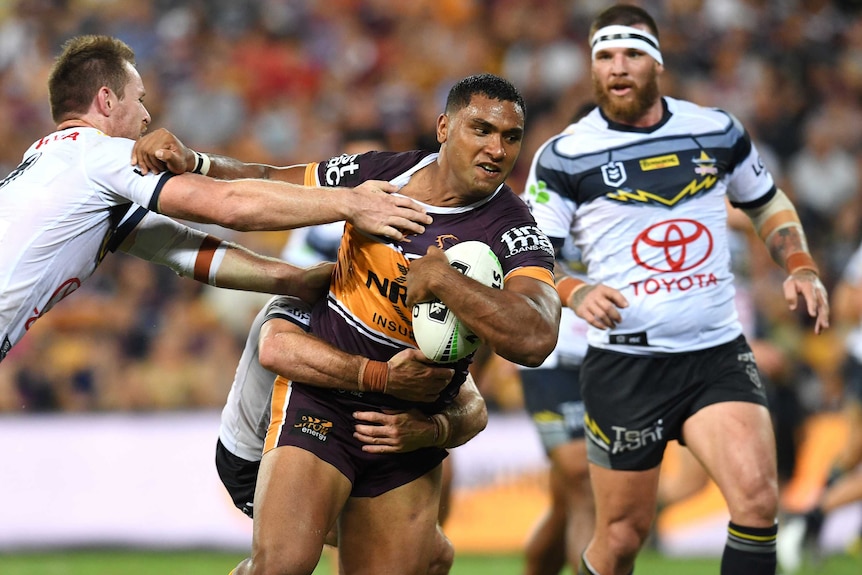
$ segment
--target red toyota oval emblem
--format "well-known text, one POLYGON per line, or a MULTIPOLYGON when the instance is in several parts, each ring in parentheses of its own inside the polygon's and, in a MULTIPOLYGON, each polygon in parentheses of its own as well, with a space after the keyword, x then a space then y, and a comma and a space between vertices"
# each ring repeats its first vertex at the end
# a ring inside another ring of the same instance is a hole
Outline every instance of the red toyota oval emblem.
POLYGON ((632 246, 632 256, 640 266, 658 272, 682 272, 696 267, 708 259, 713 249, 713 238, 708 229, 698 221, 689 219, 676 219, 657 223, 647 228, 637 236, 632 246))

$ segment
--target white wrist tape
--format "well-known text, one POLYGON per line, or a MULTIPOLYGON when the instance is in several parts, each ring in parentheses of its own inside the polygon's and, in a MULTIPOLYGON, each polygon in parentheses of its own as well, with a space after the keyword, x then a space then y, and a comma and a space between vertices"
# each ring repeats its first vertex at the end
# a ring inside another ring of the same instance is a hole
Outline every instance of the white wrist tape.
POLYGON ((207 154, 199 152, 193 150, 196 160, 196 165, 192 172, 197 174, 206 175, 208 174, 211 164, 211 159, 207 154))

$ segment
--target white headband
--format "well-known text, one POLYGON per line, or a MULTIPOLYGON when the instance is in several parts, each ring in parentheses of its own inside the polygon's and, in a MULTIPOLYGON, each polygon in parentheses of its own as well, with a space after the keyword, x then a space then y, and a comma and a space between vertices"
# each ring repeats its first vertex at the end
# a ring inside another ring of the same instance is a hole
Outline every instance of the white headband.
POLYGON ((595 59, 596 53, 600 50, 612 48, 633 48, 644 52, 654 58, 660 64, 664 64, 657 38, 645 30, 628 26, 618 25, 610 25, 597 30, 591 39, 592 51, 592 58, 595 59))

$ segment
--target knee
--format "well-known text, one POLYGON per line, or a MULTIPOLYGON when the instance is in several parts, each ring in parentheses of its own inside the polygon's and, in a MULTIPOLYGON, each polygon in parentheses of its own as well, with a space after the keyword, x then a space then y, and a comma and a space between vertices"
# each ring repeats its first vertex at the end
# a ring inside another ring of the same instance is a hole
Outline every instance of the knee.
POLYGON ((434 552, 427 573, 430 575, 448 575, 449 572, 454 562, 454 547, 442 531, 438 527, 434 547, 434 552))
POLYGON ((779 497, 776 477, 753 477, 740 483, 733 497, 728 499, 728 506, 732 521, 739 524, 756 526, 772 524, 777 516, 779 504, 779 497))
POLYGON ((258 548, 253 551, 251 560, 248 564, 250 569, 246 571, 252 575, 311 575, 316 567, 320 557, 315 558, 307 557, 295 557, 284 552, 258 548))
POLYGON ((621 521, 612 524, 608 527, 606 537, 606 543, 611 555, 626 562, 634 560, 650 533, 650 521, 639 522, 621 521))

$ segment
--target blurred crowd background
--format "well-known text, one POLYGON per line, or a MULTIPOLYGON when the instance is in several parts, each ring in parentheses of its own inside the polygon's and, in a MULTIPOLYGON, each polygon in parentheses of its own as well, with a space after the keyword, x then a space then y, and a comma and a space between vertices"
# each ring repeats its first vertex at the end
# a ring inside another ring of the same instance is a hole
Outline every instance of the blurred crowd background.
MULTIPOLYGON (((534 151, 547 138, 563 129, 577 109, 592 98, 586 37, 591 19, 609 2, 593 0, 0 0, 0 175, 13 170, 32 141, 53 130, 45 89, 49 68, 65 39, 85 32, 118 36, 135 49, 154 127, 167 127, 194 149, 279 165, 322 160, 339 153, 345 132, 366 129, 381 130, 389 149, 437 148, 433 127, 451 85, 463 76, 487 70, 507 77, 523 91, 527 102, 527 139, 509 185, 520 192, 534 151)), ((862 2, 854 0, 655 0, 639 2, 657 18, 666 68, 661 87, 669 95, 728 110, 744 121, 779 184, 796 201, 825 284, 831 290, 860 240, 860 172, 862 168, 862 2)), ((91 281, 38 322, 0 367, 0 412, 221 408, 229 388, 250 320, 267 297, 215 289, 175 276, 171 271, 117 253, 107 258, 91 281)), ((806 415, 837 408, 841 397, 842 329, 814 338, 807 318, 788 311, 780 293, 784 274, 743 228, 736 264, 755 338, 767 344, 759 360, 769 377, 788 434, 806 415)), ((521 409, 517 371, 492 357, 477 365, 477 374, 492 410, 521 409)), ((280 255, 289 233, 242 234, 215 228, 214 233, 270 255, 280 255)))

